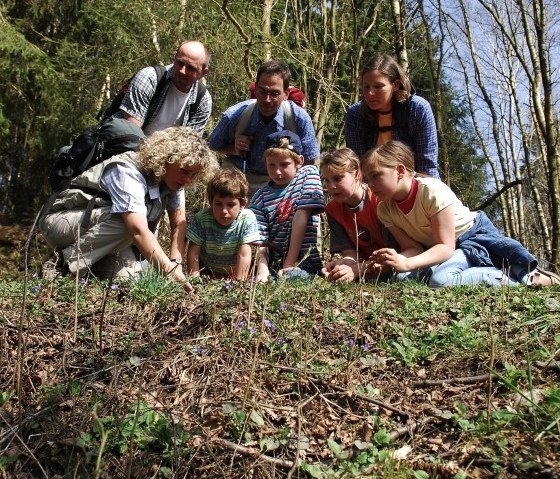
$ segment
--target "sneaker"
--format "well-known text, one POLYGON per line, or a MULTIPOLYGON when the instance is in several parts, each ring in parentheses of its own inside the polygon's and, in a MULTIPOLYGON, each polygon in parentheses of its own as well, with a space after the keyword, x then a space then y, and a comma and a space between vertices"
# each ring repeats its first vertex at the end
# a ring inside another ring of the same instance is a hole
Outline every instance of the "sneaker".
POLYGON ((43 279, 51 281, 64 276, 67 271, 67 268, 62 257, 63 256, 56 252, 42 265, 42 277, 43 279))
POLYGON ((529 276, 529 285, 533 287, 538 288, 560 285, 560 276, 554 273, 540 268, 536 268, 529 276))

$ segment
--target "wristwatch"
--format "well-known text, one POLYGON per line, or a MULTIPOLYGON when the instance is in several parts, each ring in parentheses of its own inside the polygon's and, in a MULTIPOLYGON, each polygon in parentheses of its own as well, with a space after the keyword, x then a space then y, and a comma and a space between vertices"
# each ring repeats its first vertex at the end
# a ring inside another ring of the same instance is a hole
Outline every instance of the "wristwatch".
POLYGON ((170 261, 179 265, 182 265, 183 263, 183 262, 182 258, 173 258, 175 259, 170 258, 170 261))

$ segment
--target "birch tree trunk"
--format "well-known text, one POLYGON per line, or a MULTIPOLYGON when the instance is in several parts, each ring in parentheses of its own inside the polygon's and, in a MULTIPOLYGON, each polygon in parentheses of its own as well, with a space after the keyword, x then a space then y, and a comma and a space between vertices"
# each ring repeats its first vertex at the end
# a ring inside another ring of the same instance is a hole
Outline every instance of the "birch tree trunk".
POLYGON ((505 232, 532 246, 554 265, 558 266, 560 239, 560 185, 559 181, 560 161, 560 147, 558 143, 558 126, 554 114, 555 95, 553 74, 549 64, 553 45, 550 39, 552 24, 547 21, 548 9, 559 5, 543 0, 458 0, 442 4, 437 1, 455 52, 455 61, 460 66, 475 128, 484 154, 492 171, 497 191, 506 191, 499 197, 505 232), (489 135, 485 133, 484 122, 488 125, 489 135), (515 183, 516 188, 506 188, 515 183), (538 184, 542 176, 544 184, 538 184))
POLYGON ((395 50, 398 61, 404 69, 406 71, 408 71, 408 59, 406 39, 406 33, 407 31, 404 19, 403 5, 401 5, 401 0, 391 0, 390 4, 393 21, 395 36, 394 40, 395 50))

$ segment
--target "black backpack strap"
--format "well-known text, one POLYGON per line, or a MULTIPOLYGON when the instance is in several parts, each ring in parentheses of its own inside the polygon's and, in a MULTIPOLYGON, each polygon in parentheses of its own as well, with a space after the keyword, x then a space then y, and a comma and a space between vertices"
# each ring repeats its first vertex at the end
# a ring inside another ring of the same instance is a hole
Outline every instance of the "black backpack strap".
MULTIPOLYGON (((194 103, 190 105, 187 120, 188 123, 196 113, 199 107, 201 101, 205 94, 207 89, 200 79, 197 83, 197 91, 196 98, 194 103)), ((184 116, 180 124, 184 124, 184 116)))
POLYGON ((83 214, 81 223, 80 224, 80 234, 84 233, 90 228, 90 224, 91 218, 95 204, 98 194, 89 200, 83 214))
POLYGON ((58 196, 58 191, 55 191, 49 196, 41 208, 37 218, 37 223, 40 224, 44 217, 48 214, 49 214, 52 207, 54 203, 58 196))
POLYGON ((154 114, 166 84, 167 76, 167 71, 165 67, 161 65, 154 65, 153 67, 156 72, 157 78, 157 84, 155 92, 150 101, 146 115, 144 121, 142 128, 146 127, 154 114))

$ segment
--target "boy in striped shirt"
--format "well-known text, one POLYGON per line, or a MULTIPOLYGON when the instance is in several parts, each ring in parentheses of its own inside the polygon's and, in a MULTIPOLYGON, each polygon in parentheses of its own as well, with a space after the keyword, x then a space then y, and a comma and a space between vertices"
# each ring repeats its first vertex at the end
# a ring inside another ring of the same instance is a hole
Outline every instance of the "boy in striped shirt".
POLYGON ((318 215, 324 210, 324 201, 322 185, 317 167, 313 165, 304 165, 301 140, 297 134, 287 130, 270 134, 266 140, 267 149, 263 157, 271 182, 256 192, 251 201, 250 206, 257 218, 261 246, 257 250, 257 280, 267 281, 271 270, 280 276, 293 277, 306 276, 320 272, 322 263, 317 247, 317 238, 319 219, 318 215))
POLYGON ((258 242, 259 236, 255 214, 249 209, 245 209, 247 202, 248 183, 242 172, 236 169, 222 169, 217 172, 207 185, 207 196, 211 207, 201 209, 190 222, 187 238, 189 242, 187 253, 187 264, 188 274, 193 277, 199 276, 202 271, 215 277, 228 277, 239 280, 246 280, 250 271, 252 255, 251 244, 258 242))

